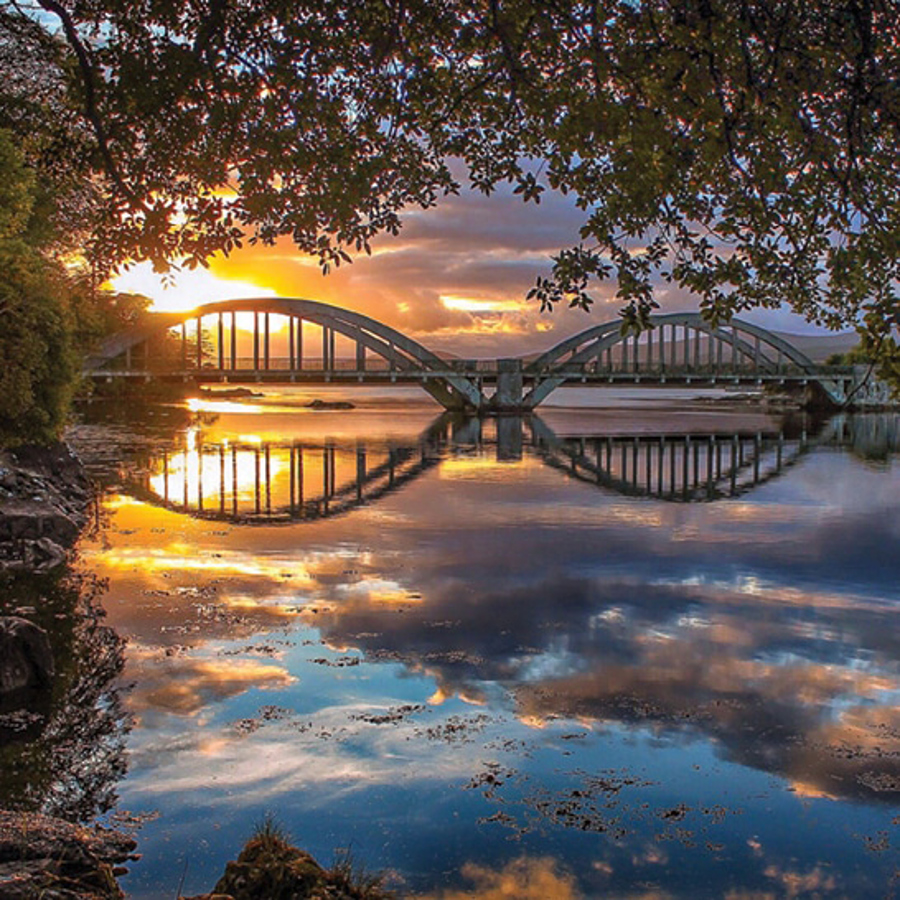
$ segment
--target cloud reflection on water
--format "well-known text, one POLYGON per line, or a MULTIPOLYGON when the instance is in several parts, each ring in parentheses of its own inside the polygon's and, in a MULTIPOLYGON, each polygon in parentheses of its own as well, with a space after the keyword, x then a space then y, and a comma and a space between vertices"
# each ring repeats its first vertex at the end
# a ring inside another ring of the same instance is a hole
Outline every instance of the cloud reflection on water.
MULTIPOLYGON (((878 701, 885 692, 899 691, 900 640, 887 625, 892 609, 880 592, 880 577, 896 574, 895 496, 873 475, 879 493, 869 492, 865 473, 853 472, 853 499, 836 517, 829 506, 842 479, 820 477, 848 460, 825 453, 807 466, 821 476, 792 478, 793 502, 781 503, 776 489, 759 499, 690 509, 590 498, 560 481, 531 456, 510 467, 481 456, 455 456, 394 501, 316 531, 314 547, 296 549, 294 535, 277 530, 202 532, 197 523, 141 506, 119 505, 120 531, 128 535, 129 515, 158 537, 97 553, 96 563, 141 574, 142 594, 165 599, 127 611, 147 620, 148 638, 158 625, 192 647, 216 635, 238 640, 303 610, 331 647, 357 647, 372 661, 395 660, 434 679, 439 695, 483 698, 487 683, 515 691, 519 714, 526 722, 555 717, 624 722, 664 731, 691 730, 715 741, 730 759, 779 773, 823 794, 858 796, 897 792, 885 778, 899 749, 893 707, 878 701), (199 616, 189 587, 162 583, 177 571, 182 579, 216 577, 212 602, 233 617, 199 616), (877 705, 883 761, 868 759, 866 734, 857 702, 877 705), (848 574, 848 559, 864 559, 868 580, 864 594, 835 588, 848 574), (340 536, 336 555, 328 531, 340 536)), ((142 692, 142 704, 194 710, 252 684, 280 684, 266 666, 217 682, 217 664, 167 659, 168 673, 152 675, 141 662, 147 681, 182 685, 142 692)))
POLYGON ((418 895, 416 900, 503 900, 514 897, 520 900, 580 900, 583 896, 574 877, 563 870, 559 861, 549 857, 530 858, 522 856, 497 869, 470 863, 463 866, 461 875, 469 885, 465 890, 447 889, 432 894, 418 895))
MULTIPOLYGON (((475 446, 447 448, 448 459, 397 490, 337 518, 286 526, 213 523, 129 500, 116 504, 105 544, 84 548, 98 571, 111 573, 110 621, 140 642, 128 670, 138 683, 133 701, 148 729, 136 742, 138 771, 129 788, 138 796, 160 797, 180 791, 209 792, 204 802, 248 806, 302 792, 306 806, 323 808, 348 793, 463 782, 478 770, 487 741, 516 726, 549 745, 562 745, 559 728, 577 722, 594 733, 632 734, 678 749, 707 745, 720 759, 776 776, 797 796, 896 804, 900 793, 900 636, 894 626, 900 545, 900 481, 833 447, 812 452, 786 475, 732 501, 691 505, 629 499, 570 480, 529 452, 509 466, 475 446), (455 697, 508 716, 470 746, 424 740, 423 733, 460 709, 455 697), (403 678, 418 683, 437 705, 382 730, 353 717, 398 703, 403 678), (241 716, 271 702, 289 711, 249 733, 235 726, 241 716), (316 666, 313 655, 351 654, 361 662, 345 669, 316 666), (285 640, 268 659, 253 656, 276 634, 285 640), (187 738, 178 716, 198 719, 199 732, 187 738), (323 644, 304 649, 301 635, 323 644)), ((809 883, 817 870, 768 861, 765 882, 783 896, 809 883)), ((510 875, 473 866, 486 897, 510 875)))

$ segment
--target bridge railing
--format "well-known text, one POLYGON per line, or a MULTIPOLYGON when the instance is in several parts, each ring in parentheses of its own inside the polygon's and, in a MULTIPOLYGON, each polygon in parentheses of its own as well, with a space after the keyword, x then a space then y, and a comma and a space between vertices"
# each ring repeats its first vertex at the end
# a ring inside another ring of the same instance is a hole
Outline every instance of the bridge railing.
POLYGON ((143 371, 172 373, 205 371, 228 372, 232 371, 251 372, 255 371, 308 372, 346 371, 379 372, 401 371, 397 366, 392 366, 389 360, 382 358, 367 358, 361 361, 354 358, 342 358, 329 361, 327 365, 322 357, 307 357, 298 362, 285 356, 271 357, 266 361, 262 356, 258 360, 248 356, 236 357, 234 367, 228 358, 222 367, 216 359, 204 358, 200 366, 195 359, 179 360, 163 364, 145 361, 142 355, 134 354, 133 358, 119 357, 104 364, 103 372, 143 371))
MULTIPOLYGON (((354 372, 399 372, 403 370, 384 357, 368 356, 364 358, 342 357, 326 361, 323 357, 305 356, 300 360, 286 356, 238 356, 233 361, 227 357, 220 363, 215 354, 204 354, 199 366, 195 356, 165 360, 154 359, 143 353, 136 352, 128 357, 123 355, 107 362, 102 369, 109 372, 154 372, 238 371, 325 372, 331 371, 354 372)), ((444 361, 445 367, 443 371, 462 374, 490 375, 497 373, 497 362, 492 360, 463 360, 453 359, 444 361)))
POLYGON ((810 368, 786 362, 765 371, 747 363, 723 366, 712 363, 665 365, 648 365, 643 362, 639 364, 619 359, 610 363, 596 360, 578 363, 566 363, 530 370, 526 368, 525 374, 541 377, 564 376, 568 378, 620 376, 673 377, 694 376, 700 378, 758 377, 766 379, 779 378, 846 378, 854 376, 853 368, 846 366, 817 366, 810 368))
POLYGON ((449 367, 455 372, 462 374, 496 374, 498 367, 496 360, 484 359, 453 359, 447 361, 449 367))

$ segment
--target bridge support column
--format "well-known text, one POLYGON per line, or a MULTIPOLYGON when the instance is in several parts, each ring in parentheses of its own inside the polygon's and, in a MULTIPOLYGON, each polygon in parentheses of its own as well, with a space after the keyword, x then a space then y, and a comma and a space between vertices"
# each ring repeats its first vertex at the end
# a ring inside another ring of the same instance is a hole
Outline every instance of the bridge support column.
POLYGON ((523 407, 523 383, 522 360, 514 358, 498 359, 497 389, 492 399, 491 405, 495 411, 521 411, 523 407))
POLYGON ((237 369, 237 328, 236 311, 232 311, 230 325, 230 367, 233 372, 237 369))
POLYGON ((422 388, 447 410, 454 411, 462 411, 466 409, 467 405, 466 397, 460 393, 451 391, 450 386, 442 383, 435 379, 427 379, 422 381, 422 388))
POLYGON ((259 372, 259 351, 260 347, 259 326, 259 315, 258 311, 254 311, 253 315, 254 319, 253 330, 253 366, 254 372, 259 372))
POLYGON ((477 446, 481 443, 482 437, 482 424, 480 419, 476 417, 468 417, 460 419, 456 419, 452 421, 452 438, 455 444, 469 444, 477 446))
POLYGON ((217 347, 218 367, 221 373, 224 369, 224 327, 223 314, 220 310, 218 314, 217 327, 217 347))
POLYGON ((296 317, 296 324, 295 357, 295 368, 301 372, 303 368, 303 321, 302 317, 296 317))
POLYGON ((508 461, 515 462, 522 460, 523 448, 523 424, 521 415, 509 415, 497 418, 497 460, 501 462, 508 461))

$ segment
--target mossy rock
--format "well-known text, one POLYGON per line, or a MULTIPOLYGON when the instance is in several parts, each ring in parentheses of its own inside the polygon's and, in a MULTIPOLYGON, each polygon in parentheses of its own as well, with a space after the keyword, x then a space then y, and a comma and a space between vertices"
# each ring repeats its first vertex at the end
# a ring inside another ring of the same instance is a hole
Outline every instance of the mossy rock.
POLYGON ((311 855, 277 838, 265 837, 250 840, 239 855, 238 860, 227 863, 225 873, 215 886, 214 893, 231 895, 235 900, 306 900, 322 894, 326 886, 326 873, 311 855))

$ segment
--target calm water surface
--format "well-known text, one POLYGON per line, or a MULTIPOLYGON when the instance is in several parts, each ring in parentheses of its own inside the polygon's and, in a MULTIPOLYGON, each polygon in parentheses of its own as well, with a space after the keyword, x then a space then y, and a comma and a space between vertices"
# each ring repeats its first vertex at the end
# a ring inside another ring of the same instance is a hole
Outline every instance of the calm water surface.
POLYGON ((635 405, 625 392, 604 395, 605 409, 579 409, 597 395, 571 389, 535 420, 448 421, 414 391, 349 393, 354 411, 299 409, 308 398, 339 393, 297 391, 241 401, 207 401, 162 414, 157 430, 120 424, 82 429, 94 448, 127 460, 111 480, 96 527, 80 544, 81 569, 109 581, 102 603, 125 645, 122 701, 134 721, 124 740, 129 771, 117 784, 119 818, 140 817, 140 860, 122 884, 133 898, 169 897, 209 890, 255 825, 271 812, 302 847, 327 864, 341 847, 371 868, 388 870, 401 893, 437 897, 885 897, 898 889, 900 770, 900 472, 897 416, 844 417, 819 426, 674 394, 635 405))

